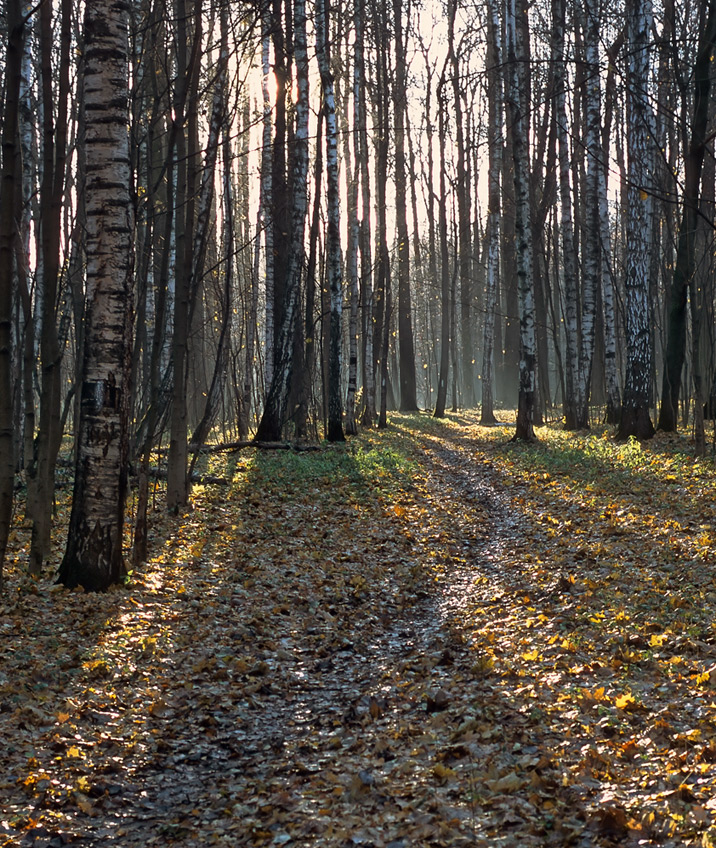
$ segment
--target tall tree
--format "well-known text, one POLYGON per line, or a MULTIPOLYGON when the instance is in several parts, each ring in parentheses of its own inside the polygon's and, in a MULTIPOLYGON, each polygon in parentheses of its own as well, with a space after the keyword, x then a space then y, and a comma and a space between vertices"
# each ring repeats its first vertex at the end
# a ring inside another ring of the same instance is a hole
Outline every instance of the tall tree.
MULTIPOLYGON (((709 118, 712 110, 711 79, 716 41, 716 1, 701 0, 699 4, 699 41, 693 76, 693 103, 689 142, 684 161, 684 189, 676 259, 669 297, 668 332, 662 386, 662 399, 658 424, 660 430, 673 431, 677 430, 679 397, 686 351, 687 329, 687 304, 689 288, 696 271, 695 249, 701 188, 701 177, 706 149, 709 118)), ((692 311, 698 311, 698 303, 692 302, 692 311)))
MULTIPOLYGON (((446 157, 441 155, 439 178, 439 221, 438 225, 440 244, 441 318, 440 343, 440 358, 438 386, 434 417, 440 418, 445 416, 450 363, 451 299, 451 289, 449 256, 447 210, 448 206, 446 168, 446 157)), ((447 132, 446 125, 446 115, 445 70, 443 70, 437 90, 438 108, 438 137, 441 150, 445 149, 447 132)))
POLYGON ((30 573, 39 574, 44 559, 49 553, 51 521, 54 502, 55 463, 61 440, 60 410, 61 402, 61 351, 58 336, 58 291, 60 280, 60 254, 62 205, 66 178, 65 170, 68 126, 68 103, 70 87, 71 9, 70 0, 63 0, 60 7, 60 43, 59 80, 55 87, 52 58, 54 46, 51 3, 42 3, 39 10, 40 27, 43 135, 42 178, 40 188, 40 265, 41 309, 40 360, 41 364, 39 425, 29 477, 28 508, 33 524, 30 558, 30 573))
POLYGON ((330 65, 327 13, 327 0, 318 0, 316 12, 316 41, 326 123, 326 167, 327 189, 327 268, 330 302, 329 356, 328 369, 328 423, 326 435, 329 441, 344 441, 341 388, 342 302, 342 261, 340 239, 340 218, 336 112, 333 76, 330 65))
POLYGON ((472 307, 473 290, 472 271, 472 232, 470 210, 470 191, 467 158, 468 152, 465 137, 463 102, 465 95, 461 73, 459 50, 455 45, 456 16, 459 0, 450 0, 448 7, 448 52, 451 69, 451 80, 455 115, 454 119, 456 158, 455 188, 458 211, 458 268, 460 287, 460 322, 462 378, 462 388, 465 406, 473 407, 476 402, 474 369, 475 353, 473 346, 472 307))
POLYGON ((651 204, 649 194, 651 179, 650 119, 647 88, 650 75, 649 44, 652 20, 651 0, 627 0, 627 36, 626 43, 628 59, 627 119, 628 169, 629 184, 628 193, 626 263, 626 321, 627 367, 621 418, 617 436, 623 440, 631 436, 641 439, 653 437, 654 429, 650 416, 652 365, 652 329, 649 317, 649 277, 651 219, 651 204))
POLYGON ((525 35, 527 8, 521 0, 507 0, 506 19, 506 98, 512 129, 512 151, 515 200, 517 273, 520 305, 520 361, 518 406, 515 439, 529 441, 534 440, 535 380, 536 369, 535 308, 529 186, 528 122, 524 100, 527 83, 527 72, 525 35))
POLYGON ((76 451, 75 478, 68 542, 58 577, 68 588, 80 585, 87 590, 105 590, 123 576, 122 536, 128 473, 129 332, 130 328, 132 220, 128 127, 128 3, 124 0, 97 0, 86 5, 84 23, 84 94, 87 183, 83 188, 87 204, 86 337, 83 358, 80 412, 76 451))
POLYGON ((494 412, 494 361, 496 304, 499 278, 501 187, 500 175, 502 170, 503 130, 501 55, 501 26, 497 0, 488 0, 487 36, 488 40, 487 58, 489 118, 488 125, 488 208, 487 231, 487 260, 482 376, 481 423, 487 425, 496 423, 494 412))
POLYGON ((572 209, 572 193, 570 181, 572 158, 569 146, 570 130, 567 119, 566 96, 565 22, 566 8, 565 0, 552 0, 552 57, 554 65, 555 121, 557 126, 560 194, 560 227, 564 284, 566 348, 564 410, 566 429, 579 428, 577 387, 579 382, 579 286, 572 209))
MULTIPOLYGON (((296 67, 297 97, 295 106, 296 120, 292 154, 293 168, 292 182, 293 190, 290 230, 291 234, 291 245, 288 268, 283 289, 283 309, 277 340, 274 374, 267 395, 265 406, 255 438, 260 441, 274 441, 280 438, 282 430, 288 419, 287 412, 293 369, 292 365, 294 337, 300 299, 300 286, 303 268, 305 223, 308 199, 307 190, 308 159, 309 99, 309 82, 305 0, 295 0, 293 12, 294 52, 296 67)), ((275 199, 276 185, 274 180, 273 190, 275 199)))
POLYGON ((18 176, 18 120, 21 71, 25 22, 23 17, 21 0, 8 0, 5 5, 7 32, 5 66, 2 138, 2 167, 0 187, 0 592, 3 585, 3 570, 12 519, 15 465, 14 461, 12 367, 13 260, 17 227, 15 212, 17 196, 20 191, 18 176))
POLYGON ((407 104, 407 75, 403 23, 404 12, 402 0, 393 0, 393 14, 395 50, 395 64, 393 84, 395 205, 397 241, 398 315, 399 379, 400 383, 400 409, 404 412, 417 411, 416 370, 411 298, 409 238, 407 222, 407 190, 405 144, 405 115, 407 104))

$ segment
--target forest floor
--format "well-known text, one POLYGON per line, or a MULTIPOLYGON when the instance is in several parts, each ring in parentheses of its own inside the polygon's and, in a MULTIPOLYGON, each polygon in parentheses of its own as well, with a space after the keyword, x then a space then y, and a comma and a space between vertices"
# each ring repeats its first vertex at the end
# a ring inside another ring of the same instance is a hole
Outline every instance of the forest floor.
POLYGON ((696 461, 687 435, 657 437, 649 444, 615 444, 602 429, 575 435, 544 427, 535 446, 509 443, 513 425, 484 428, 467 412, 438 422, 427 416, 393 416, 388 428, 310 453, 249 451, 208 456, 206 470, 229 482, 195 487, 191 509, 177 517, 152 514, 152 558, 121 587, 102 595, 88 595, 24 577, 29 530, 18 522, 0 613, 0 846, 376 846, 716 846, 716 482, 712 458, 696 461))

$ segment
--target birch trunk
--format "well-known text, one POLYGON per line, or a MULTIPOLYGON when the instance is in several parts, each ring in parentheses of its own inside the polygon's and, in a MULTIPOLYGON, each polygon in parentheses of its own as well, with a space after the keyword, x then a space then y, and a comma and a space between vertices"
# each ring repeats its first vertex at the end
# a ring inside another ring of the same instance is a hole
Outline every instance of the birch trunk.
POLYGON ((263 28, 262 43, 262 139, 260 185, 259 214, 260 228, 259 237, 263 237, 264 247, 265 332, 264 380, 266 389, 271 385, 273 374, 275 341, 274 290, 274 267, 273 222, 271 213, 273 206, 272 177, 272 148, 271 141, 272 119, 272 107, 270 91, 271 68, 270 53, 271 14, 267 3, 262 6, 262 24, 263 28))
MULTIPOLYGON (((345 426, 346 434, 355 436, 358 432, 355 407, 358 384, 358 334, 359 282, 358 260, 360 245, 360 224, 358 212, 358 204, 361 168, 361 146, 359 130, 360 122, 360 101, 362 81, 361 58, 357 34, 354 44, 352 87, 353 133, 346 132, 345 145, 346 168, 350 170, 348 180, 348 232, 347 271, 349 291, 349 355, 345 426), (351 149, 349 138, 353 138, 352 155, 352 170, 350 157, 351 149)), ((354 2, 354 28, 357 32, 361 25, 361 7, 359 2, 354 2)))
POLYGON ((330 67, 326 2, 318 0, 316 11, 316 38, 317 56, 321 81, 326 124, 327 229, 326 249, 327 253, 327 272, 330 297, 330 320, 328 376, 328 405, 327 439, 332 442, 344 441, 341 382, 342 312, 342 263, 340 237, 340 217, 336 111, 335 104, 334 79, 330 67))
POLYGON ((582 12, 586 63, 585 100, 587 169, 585 187, 585 222, 583 242, 583 282, 581 318, 581 337, 576 405, 576 424, 578 429, 587 429, 589 425, 589 407, 596 332, 597 291, 600 284, 601 266, 599 188, 599 177, 602 170, 600 69, 598 52, 599 40, 599 15, 594 0, 583 0, 582 12))
POLYGON ((520 313, 520 354, 518 410, 514 440, 534 441, 535 380, 536 362, 535 327, 535 306, 529 188, 528 125, 523 95, 527 87, 526 47, 524 41, 524 26, 517 26, 517 2, 520 15, 528 13, 519 0, 507 0, 506 22, 507 70, 506 99, 512 126, 512 145, 515 198, 515 223, 517 271, 520 313))
MULTIPOLYGON (((450 288, 447 211, 446 170, 445 156, 440 156, 439 188, 439 220, 438 224, 440 245, 441 315, 440 348, 440 361, 437 394, 434 417, 441 418, 445 416, 450 360, 450 288)), ((438 134, 440 147, 444 150, 446 137, 446 112, 444 89, 444 71, 436 92, 439 104, 438 115, 438 134)))
POLYGON ((650 74, 649 45, 652 16, 651 0, 627 0, 627 52, 628 56, 627 123, 628 210, 627 221, 626 292, 626 324, 627 358, 626 380, 618 438, 627 439, 630 435, 640 439, 653 437, 654 429, 649 414, 652 360, 652 330, 650 321, 648 272, 650 259, 650 236, 651 232, 650 203, 648 192, 652 175, 647 94, 646 90, 650 74))
POLYGON ((488 87, 489 113, 487 259, 486 287, 482 374, 481 424, 488 425, 496 423, 494 412, 494 364, 496 304, 499 278, 501 186, 503 135, 501 60, 500 19, 497 0, 488 0, 488 87))
POLYGON ((566 106, 565 15, 565 0, 553 0, 552 6, 553 20, 553 33, 552 56, 554 64, 555 86, 555 120, 557 129, 560 197, 560 226, 565 308, 565 378, 564 413, 566 430, 578 429, 578 405, 577 388, 579 381, 579 328, 578 311, 579 285, 577 277, 577 260, 574 239, 574 226, 572 212, 572 195, 570 181, 572 159, 569 147, 569 133, 566 106))
POLYGON ((128 4, 119 0, 98 0, 86 6, 84 26, 85 53, 84 90, 87 183, 85 187, 87 226, 86 336, 83 360, 80 413, 77 440, 74 493, 67 546, 58 579, 68 587, 82 586, 87 590, 104 590, 123 577, 122 535, 128 468, 129 337, 131 306, 131 254, 132 218, 128 132, 128 4))
POLYGON ((364 57, 365 7, 364 0, 355 0, 355 52, 356 70, 360 77, 359 98, 359 119, 356 136, 360 144, 359 160, 361 188, 360 232, 360 282, 363 307, 362 319, 363 341, 363 378, 364 400, 360 423, 365 427, 372 427, 376 420, 376 392, 374 360, 373 311, 374 306, 373 294, 372 239, 371 214, 371 192, 367 122, 365 56, 364 57))

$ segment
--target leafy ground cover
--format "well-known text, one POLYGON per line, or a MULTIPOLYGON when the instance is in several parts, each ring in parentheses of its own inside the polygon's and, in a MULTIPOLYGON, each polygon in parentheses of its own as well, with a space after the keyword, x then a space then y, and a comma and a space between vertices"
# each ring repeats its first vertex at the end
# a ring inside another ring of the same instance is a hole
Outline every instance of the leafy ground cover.
POLYGON ((273 452, 211 455, 209 471, 231 483, 195 488, 192 509, 177 518, 154 513, 151 560, 118 589, 96 597, 23 577, 28 529, 18 525, 0 617, 0 845, 362 846, 716 845, 716 641, 714 569, 714 472, 712 460, 694 461, 687 437, 658 436, 651 444, 615 444, 603 431, 574 435, 545 427, 532 447, 509 443, 512 425, 486 429, 468 412, 437 422, 427 416, 394 416, 388 429, 312 453, 273 452))

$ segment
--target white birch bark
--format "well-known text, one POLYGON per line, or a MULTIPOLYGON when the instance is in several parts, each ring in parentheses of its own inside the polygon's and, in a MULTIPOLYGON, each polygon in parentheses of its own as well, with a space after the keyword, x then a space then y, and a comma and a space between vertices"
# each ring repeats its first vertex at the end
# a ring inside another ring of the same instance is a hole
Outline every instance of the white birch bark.
MULTIPOLYGON (((360 125, 360 101, 362 81, 358 40, 356 35, 354 46, 352 84, 352 107, 354 132, 346 136, 346 150, 350 152, 348 137, 352 134, 353 144, 352 173, 349 180, 348 191, 348 234, 347 271, 350 301, 348 334, 349 344, 348 382, 346 400, 345 430, 348 435, 357 435, 357 427, 355 407, 358 379, 358 318, 359 292, 358 259, 360 235, 360 223, 358 215, 358 201, 361 169, 360 158, 361 143, 358 129, 360 125)), ((354 5, 354 26, 360 27, 360 6, 357 1, 354 5)), ((346 167, 350 166, 350 161, 346 155, 346 167)))
POLYGON ((565 16, 565 0, 552 0, 553 21, 552 58, 554 65, 555 92, 555 118, 558 142, 559 181, 560 193, 560 227, 565 307, 565 390, 564 405, 565 427, 570 430, 577 428, 577 387, 579 380, 579 328, 578 311, 579 283, 577 277, 577 261, 574 240, 574 230, 570 176, 572 166, 566 105, 565 16))
POLYGON ((66 586, 82 586, 87 590, 102 590, 121 579, 123 573, 122 534, 128 468, 129 322, 131 311, 131 257, 132 221, 128 128, 128 4, 122 0, 96 0, 86 5, 84 28, 85 50, 84 84, 86 171, 87 264, 85 334, 74 492, 68 540, 59 578, 66 586))
POLYGON ((618 424, 621 407, 621 394, 617 361, 616 311, 615 304, 615 285, 612 261, 611 239, 605 170, 606 166, 603 162, 599 172, 599 220, 601 249, 601 278, 604 325, 604 346, 606 389, 606 422, 612 424, 618 424))
POLYGON ((534 420, 536 360, 535 314, 532 243, 530 214, 528 124, 524 94, 527 89, 527 77, 526 46, 524 42, 524 28, 517 25, 517 2, 520 14, 527 14, 520 0, 506 0, 506 60, 507 76, 505 93, 513 132, 513 158, 516 213, 515 217, 517 272, 520 312, 520 354, 518 411, 514 440, 534 440, 534 420))
POLYGON ((330 297, 330 316, 328 382, 328 420, 327 437, 329 441, 343 441, 341 382, 342 302, 342 265, 340 235, 340 216, 336 110, 335 103, 334 80, 330 67, 326 13, 326 4, 321 0, 317 0, 315 21, 316 31, 316 49, 322 88, 326 123, 327 230, 326 246, 327 254, 327 272, 330 297))
POLYGON ((261 85, 263 114, 262 119, 262 143, 260 173, 260 189, 259 212, 260 230, 263 234, 264 250, 265 327, 264 340, 265 345, 264 368, 264 377, 266 392, 271 384, 273 377, 275 334, 274 307, 274 256, 273 223, 271 219, 271 211, 273 202, 272 183, 272 107, 270 91, 271 73, 270 54, 271 34, 271 13, 269 3, 264 3, 262 13, 262 81, 261 85))
POLYGON ((481 424, 492 424, 496 422, 494 414, 494 354, 496 306, 499 277, 501 194, 502 150, 503 146, 502 81, 501 71, 502 57, 500 38, 501 29, 498 0, 488 0, 488 13, 489 133, 488 210, 487 233, 488 244, 487 259, 485 314, 483 337, 483 357, 481 381, 482 390, 481 407, 481 424))
POLYGON ((599 176, 602 170, 601 119, 601 97, 599 55, 599 23, 597 3, 592 0, 582 0, 581 14, 584 33, 586 67, 585 100, 587 169, 585 189, 586 225, 584 229, 583 258, 583 279, 581 309, 581 342, 579 352, 579 365, 576 398, 576 425, 579 430, 589 428, 589 407, 592 371, 595 343, 597 295, 601 271, 599 186, 599 176))
POLYGON ((364 0, 355 0, 355 56, 356 70, 360 77, 359 100, 359 116, 356 137, 360 144, 360 148, 357 154, 360 170, 361 205, 360 214, 360 280, 363 304, 363 318, 362 322, 364 343, 363 360, 363 388, 364 400, 360 423, 365 427, 371 427, 375 424, 377 412, 376 401, 376 386, 374 364, 373 299, 373 281, 371 201, 368 136, 367 132, 364 40, 365 24, 365 7, 364 0))
POLYGON ((627 113, 627 148, 628 194, 626 275, 626 316, 627 366, 621 418, 617 436, 623 440, 629 437, 650 438, 654 431, 649 412, 651 379, 652 330, 649 314, 649 286, 648 273, 650 258, 651 211, 648 191, 651 179, 650 121, 647 89, 650 76, 649 46, 652 17, 651 0, 627 0, 627 29, 626 50, 628 58, 627 113))

